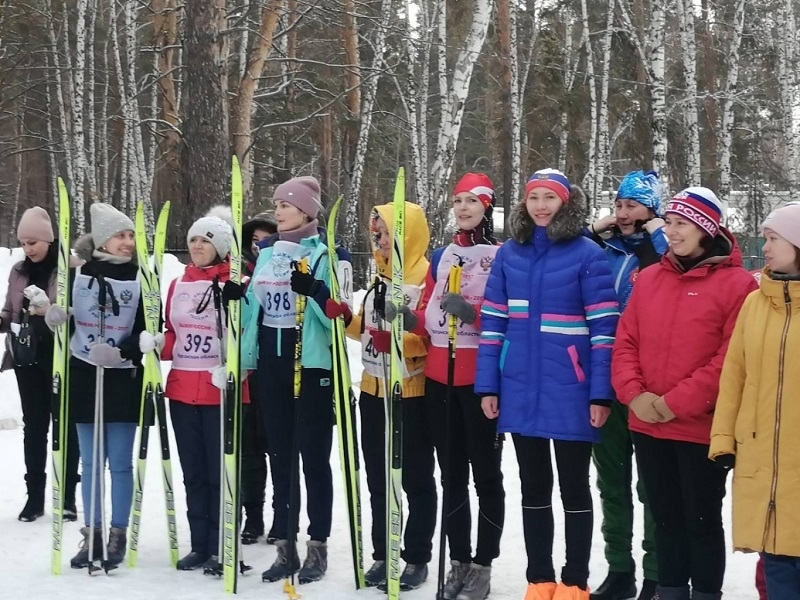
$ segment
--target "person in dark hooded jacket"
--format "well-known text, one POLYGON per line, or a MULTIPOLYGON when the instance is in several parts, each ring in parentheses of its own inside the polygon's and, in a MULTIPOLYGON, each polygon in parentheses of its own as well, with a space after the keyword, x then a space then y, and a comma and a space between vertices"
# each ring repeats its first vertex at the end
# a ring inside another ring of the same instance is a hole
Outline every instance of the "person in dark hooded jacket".
POLYGON ((511 238, 496 252, 481 308, 481 334, 474 391, 481 396, 485 416, 498 419, 498 432, 512 434, 521 477, 524 533, 528 558, 526 600, 589 600, 588 581, 593 518, 589 471, 593 443, 599 441, 599 431, 609 414, 613 393, 610 380, 611 349, 619 312, 608 260, 596 244, 582 235, 585 199, 581 189, 571 185, 564 174, 551 168, 535 172, 526 185, 525 198, 511 214, 511 238), (552 554, 553 536, 551 440, 555 450, 566 532, 566 562, 557 585, 552 554))

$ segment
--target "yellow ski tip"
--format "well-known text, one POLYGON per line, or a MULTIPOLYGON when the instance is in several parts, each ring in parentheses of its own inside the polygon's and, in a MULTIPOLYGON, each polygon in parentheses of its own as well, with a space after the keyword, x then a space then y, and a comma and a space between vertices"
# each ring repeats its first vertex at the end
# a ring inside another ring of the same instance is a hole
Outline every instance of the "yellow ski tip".
POLYGON ((287 595, 290 600, 299 600, 301 597, 297 592, 295 587, 289 579, 284 579, 283 592, 287 595))

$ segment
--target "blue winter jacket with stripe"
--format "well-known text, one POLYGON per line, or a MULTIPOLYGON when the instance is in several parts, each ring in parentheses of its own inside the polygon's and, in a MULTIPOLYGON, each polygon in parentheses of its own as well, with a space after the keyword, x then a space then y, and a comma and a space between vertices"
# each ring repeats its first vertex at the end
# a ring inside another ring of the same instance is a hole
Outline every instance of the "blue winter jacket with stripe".
POLYGON ((535 227, 531 240, 524 244, 509 239, 498 251, 491 271, 481 312, 482 332, 478 356, 475 390, 480 395, 499 395, 499 431, 551 439, 599 442, 599 431, 590 424, 591 400, 610 400, 615 397, 610 380, 611 353, 619 311, 609 263, 602 249, 589 239, 579 235, 571 239, 552 241, 543 227, 535 227))

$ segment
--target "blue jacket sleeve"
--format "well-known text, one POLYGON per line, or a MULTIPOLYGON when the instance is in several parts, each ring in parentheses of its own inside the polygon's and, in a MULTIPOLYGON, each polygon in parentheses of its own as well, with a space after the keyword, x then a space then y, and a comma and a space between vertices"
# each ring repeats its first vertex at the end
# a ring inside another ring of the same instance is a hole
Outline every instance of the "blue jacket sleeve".
POLYGON ((478 352, 476 370, 476 376, 474 388, 477 394, 490 395, 500 394, 501 366, 500 362, 505 344, 505 335, 508 324, 508 299, 504 266, 504 253, 509 246, 503 245, 498 251, 494 260, 489 277, 481 310, 481 335, 478 352))
POLYGON ((619 309, 609 262, 604 253, 599 247, 587 245, 584 255, 584 267, 581 271, 580 285, 591 342, 591 367, 590 400, 600 400, 611 399, 615 397, 611 382, 611 356, 619 314, 619 309))
POLYGON ((667 239, 663 226, 654 232, 651 236, 651 241, 655 250, 658 254, 663 256, 667 251, 669 247, 668 239, 667 239))

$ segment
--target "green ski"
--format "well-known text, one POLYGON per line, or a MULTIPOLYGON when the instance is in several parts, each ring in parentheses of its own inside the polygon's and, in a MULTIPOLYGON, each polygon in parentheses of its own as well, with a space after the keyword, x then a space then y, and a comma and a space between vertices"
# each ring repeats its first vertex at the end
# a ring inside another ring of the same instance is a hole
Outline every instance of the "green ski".
MULTIPOLYGON (((128 564, 132 567, 137 565, 146 464, 149 445, 149 428, 155 411, 160 432, 163 476, 171 563, 174 567, 178 559, 177 528, 175 512, 168 430, 162 384, 161 366, 158 347, 145 355, 144 377, 139 422, 139 447, 134 480, 134 493, 131 518, 128 564)), ((166 202, 161 211, 157 222, 154 243, 153 270, 150 266, 143 203, 138 203, 135 218, 137 256, 147 332, 153 335, 159 332, 161 317, 161 266, 164 252, 170 207, 170 203, 166 202)))
MULTIPOLYGON (((227 371, 227 388, 224 395, 223 414, 223 479, 221 483, 223 498, 223 551, 222 562, 225 593, 236 593, 240 563, 239 550, 240 532, 240 430, 242 407, 241 400, 242 388, 240 362, 241 300, 233 300, 228 303, 227 320, 227 344, 224 352, 227 371)), ((242 177, 238 159, 235 155, 232 159, 231 184, 231 205, 233 220, 233 238, 230 254, 230 281, 241 285, 242 273, 242 177)))
MULTIPOLYGON (((404 367, 403 338, 403 314, 399 312, 392 324, 391 331, 392 336, 390 370, 390 386, 387 394, 389 419, 389 475, 387 499, 387 589, 389 600, 398 600, 400 589, 400 551, 403 525, 402 512, 402 390, 404 367)), ((404 305, 404 273, 403 268, 404 246, 405 178, 403 166, 398 172, 393 201, 393 238, 391 268, 392 277, 391 286, 391 302, 397 307, 404 305)))
MULTIPOLYGON (((364 575, 360 493, 360 469, 356 427, 356 400, 353 392, 346 343, 344 318, 338 317, 332 321, 332 366, 334 389, 334 405, 336 416, 340 458, 350 529, 350 538, 356 589, 365 587, 364 575)), ((343 296, 351 293, 348 282, 344 282, 344 289, 340 286, 335 236, 337 220, 343 197, 339 196, 332 208, 328 220, 327 244, 330 273, 329 289, 332 298, 337 301, 349 300, 343 296)))
MULTIPOLYGON (((68 423, 69 408, 68 404, 67 375, 69 355, 68 322, 58 326, 54 333, 54 344, 52 386, 52 413, 53 417, 52 438, 52 457, 53 475, 52 500, 53 506, 52 547, 51 566, 52 574, 61 574, 65 470, 69 428, 68 423)), ((64 181, 58 177, 59 224, 57 286, 57 305, 67 312, 69 308, 70 211, 70 202, 64 181)))

